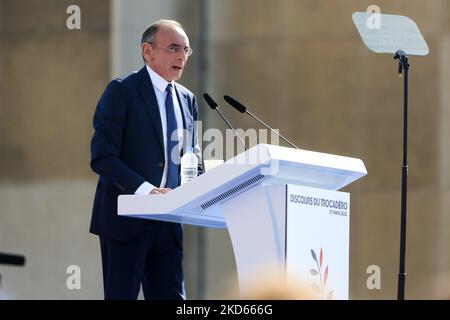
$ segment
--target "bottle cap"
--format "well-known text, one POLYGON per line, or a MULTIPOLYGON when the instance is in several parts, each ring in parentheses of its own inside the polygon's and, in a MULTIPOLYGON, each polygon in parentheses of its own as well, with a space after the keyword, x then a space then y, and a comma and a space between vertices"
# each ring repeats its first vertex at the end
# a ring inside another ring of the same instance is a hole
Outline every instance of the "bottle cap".
POLYGON ((186 153, 193 153, 193 148, 191 147, 186 147, 186 153))

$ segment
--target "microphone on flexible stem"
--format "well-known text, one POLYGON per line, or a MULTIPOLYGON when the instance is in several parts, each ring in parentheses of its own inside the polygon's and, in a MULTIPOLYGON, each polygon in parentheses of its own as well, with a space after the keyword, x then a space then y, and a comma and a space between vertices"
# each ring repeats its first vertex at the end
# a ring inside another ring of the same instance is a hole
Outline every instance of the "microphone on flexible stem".
POLYGON ((241 137, 238 135, 236 131, 230 123, 226 118, 221 112, 219 109, 218 105, 211 97, 208 93, 204 93, 203 96, 205 100, 211 109, 216 110, 229 127, 234 133, 244 147, 244 150, 247 151, 247 149, 245 144, 241 137))
POLYGON ((249 111, 247 109, 245 106, 233 98, 225 94, 224 98, 227 103, 228 103, 238 111, 242 113, 246 113, 250 115, 253 119, 257 120, 260 123, 265 127, 278 136, 286 142, 291 146, 297 149, 300 149, 281 134, 277 132, 265 123, 254 115, 249 111))

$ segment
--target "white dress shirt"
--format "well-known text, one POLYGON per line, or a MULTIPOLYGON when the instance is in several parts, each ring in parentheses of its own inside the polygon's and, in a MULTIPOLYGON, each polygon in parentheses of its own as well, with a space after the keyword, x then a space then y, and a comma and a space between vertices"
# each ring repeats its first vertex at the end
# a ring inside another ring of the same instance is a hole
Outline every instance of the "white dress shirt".
MULTIPOLYGON (((166 184, 168 171, 168 162, 167 139, 167 125, 165 101, 167 95, 166 88, 169 83, 172 83, 172 93, 174 109, 178 129, 183 129, 183 121, 181 109, 177 97, 175 89, 174 81, 168 82, 154 71, 146 64, 146 67, 152 82, 158 105, 161 121, 163 134, 165 161, 163 175, 160 183, 159 188, 164 188, 166 184)), ((153 189, 157 187, 148 182, 144 182, 136 191, 135 194, 144 195, 148 195, 153 189)), ((181 147, 183 144, 183 130, 178 130, 178 140, 181 147)))

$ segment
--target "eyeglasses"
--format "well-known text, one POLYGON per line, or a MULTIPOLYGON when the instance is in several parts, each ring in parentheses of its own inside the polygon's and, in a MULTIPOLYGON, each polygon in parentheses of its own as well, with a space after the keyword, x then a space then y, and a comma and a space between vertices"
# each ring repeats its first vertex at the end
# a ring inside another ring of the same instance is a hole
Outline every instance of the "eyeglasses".
POLYGON ((191 56, 193 52, 193 49, 189 47, 185 47, 183 48, 177 45, 172 45, 168 47, 166 47, 156 43, 153 43, 149 42, 150 44, 155 45, 164 49, 172 54, 178 54, 182 52, 185 56, 191 56))

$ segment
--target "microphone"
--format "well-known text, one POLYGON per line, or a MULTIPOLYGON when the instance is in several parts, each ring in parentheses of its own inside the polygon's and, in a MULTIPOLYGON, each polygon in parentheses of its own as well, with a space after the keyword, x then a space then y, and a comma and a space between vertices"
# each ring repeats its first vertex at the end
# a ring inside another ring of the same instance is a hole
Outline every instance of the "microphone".
POLYGON ((227 103, 228 103, 238 111, 241 113, 246 113, 256 120, 265 127, 275 134, 281 138, 291 146, 297 149, 299 149, 296 145, 291 142, 286 138, 284 136, 277 132, 261 120, 254 115, 249 111, 247 109, 245 106, 233 98, 225 94, 224 98, 227 103))
POLYGON ((0 253, 0 264, 4 264, 21 266, 25 265, 25 257, 20 255, 8 254, 0 253))
POLYGON ((208 93, 204 93, 203 96, 205 100, 211 109, 216 110, 229 127, 234 133, 244 147, 244 150, 247 151, 247 149, 245 144, 241 137, 238 135, 236 131, 230 123, 226 118, 221 112, 219 109, 218 105, 211 97, 208 93))

